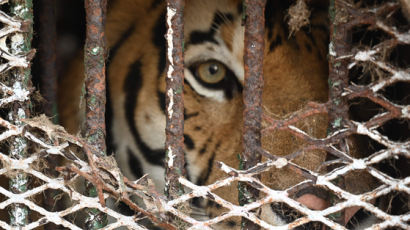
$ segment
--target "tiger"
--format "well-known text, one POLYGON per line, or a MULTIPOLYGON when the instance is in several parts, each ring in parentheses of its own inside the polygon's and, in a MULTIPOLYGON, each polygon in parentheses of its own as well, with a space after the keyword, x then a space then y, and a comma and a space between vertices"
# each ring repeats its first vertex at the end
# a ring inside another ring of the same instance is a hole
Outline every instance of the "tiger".
MULTIPOLYGON (((217 166, 217 161, 238 169, 239 161, 238 155, 242 150, 241 140, 243 119, 244 49, 244 7, 241 0, 186 0, 184 11, 184 139, 187 179, 198 185, 208 185, 226 176, 217 166)), ((166 2, 158 0, 122 0, 112 2, 107 16, 105 33, 109 50, 107 65, 107 117, 108 139, 118 164, 125 176, 134 180, 148 173, 158 190, 164 190, 165 130, 165 108, 166 48, 166 2)), ((262 98, 263 114, 280 119, 304 107, 309 101, 326 102, 328 98, 328 63, 327 59, 328 35, 328 22, 326 1, 309 1, 311 14, 309 24, 296 31, 289 31, 287 14, 291 1, 268 0, 265 9, 265 44, 263 70, 264 76, 264 88, 262 98)), ((81 58, 76 58, 59 85, 59 114, 63 125, 69 132, 76 133, 81 125, 84 112, 79 106, 83 82, 84 69, 81 58)), ((283 156, 294 152, 304 143, 285 131, 263 132, 261 141, 264 148, 278 156, 283 156)), ((285 189, 300 182, 303 178, 286 168, 274 169, 262 174, 261 180, 272 189, 285 189)), ((328 124, 327 115, 316 115, 295 124, 312 136, 319 138, 325 137, 328 124)), ((317 172, 327 156, 323 151, 312 151, 300 155, 292 162, 317 172)), ((274 225, 281 225, 293 221, 290 216, 277 211, 272 204, 257 211, 262 220, 274 225)), ((236 183, 215 192, 223 198, 235 204, 238 194, 236 183)), ((200 207, 202 217, 211 218, 222 212, 216 204, 201 202, 200 207)), ((231 219, 214 227, 222 229, 240 227, 240 219, 231 219)))

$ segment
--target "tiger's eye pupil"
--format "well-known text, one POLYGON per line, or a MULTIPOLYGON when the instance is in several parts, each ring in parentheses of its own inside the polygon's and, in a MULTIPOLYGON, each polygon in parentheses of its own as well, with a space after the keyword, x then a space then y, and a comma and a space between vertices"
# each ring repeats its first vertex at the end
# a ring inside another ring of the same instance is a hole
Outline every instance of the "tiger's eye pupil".
POLYGON ((217 61, 207 61, 197 65, 196 68, 195 73, 198 78, 202 81, 208 84, 215 84, 219 82, 225 78, 226 72, 226 67, 222 64, 217 61))
POLYGON ((219 66, 216 64, 211 64, 209 67, 209 73, 213 75, 217 73, 219 70, 219 66))

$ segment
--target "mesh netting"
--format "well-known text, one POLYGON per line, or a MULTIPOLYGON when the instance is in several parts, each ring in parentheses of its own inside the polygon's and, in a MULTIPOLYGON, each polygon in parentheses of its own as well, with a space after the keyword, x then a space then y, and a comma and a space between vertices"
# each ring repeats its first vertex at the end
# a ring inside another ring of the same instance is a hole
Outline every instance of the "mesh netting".
POLYGON ((390 2, 370 5, 360 4, 352 5, 339 1, 332 19, 334 33, 349 34, 349 41, 332 35, 329 51, 331 63, 330 72, 337 75, 329 80, 330 90, 335 93, 327 103, 308 103, 305 108, 287 116, 281 120, 265 115, 266 124, 262 132, 283 131, 306 143, 303 148, 287 156, 276 156, 263 149, 257 150, 266 160, 246 170, 232 168, 221 162, 217 165, 227 176, 214 183, 204 186, 198 186, 181 177, 179 181, 185 188, 185 194, 170 200, 157 191, 147 176, 133 182, 122 176, 112 157, 97 157, 91 154, 94 148, 79 138, 68 134, 60 127, 52 124, 45 116, 30 118, 30 99, 34 94, 27 77, 26 70, 34 53, 22 45, 27 39, 27 17, 24 13, 31 10, 21 6, 9 6, 6 0, 2 0, 0 18, 1 25, 0 38, 1 59, 0 64, 1 83, 0 154, 1 165, 0 174, 2 183, 0 187, 0 227, 10 229, 14 226, 24 226, 24 230, 44 226, 54 230, 56 225, 72 229, 82 229, 95 219, 103 218, 97 210, 108 215, 108 225, 103 229, 113 229, 123 226, 133 229, 148 229, 146 219, 166 229, 211 229, 217 223, 237 217, 243 217, 266 229, 290 229, 312 222, 321 223, 333 229, 345 229, 343 218, 350 208, 359 209, 374 221, 373 229, 408 229, 410 220, 409 205, 410 185, 409 169, 410 150, 409 133, 409 93, 410 73, 409 69, 410 35, 408 23, 399 3, 390 2), (273 190, 256 177, 272 168, 288 168, 305 178, 294 186, 281 190, 273 190), (243 182, 261 192, 256 201, 241 206, 223 199, 216 191, 237 182, 243 182), (298 191, 312 185, 321 188, 330 194, 330 206, 320 211, 307 208, 291 197, 298 191), (272 226, 253 211, 268 204, 280 204, 298 213, 297 219, 281 226, 272 226), (330 114, 331 123, 327 137, 321 139, 313 137, 294 124, 317 114, 330 114), (196 198, 202 198, 219 205, 224 211, 221 215, 203 220, 196 219, 184 209, 186 202, 196 198), (292 160, 301 154, 310 149, 325 150, 329 156, 320 173, 301 167, 292 160), (125 215, 105 203, 113 203, 122 202, 137 214, 125 215), (97 189, 87 196, 82 194, 84 179, 94 184, 97 189), (356 192, 354 181, 362 181, 369 177, 369 187, 356 192), (356 155, 350 152, 349 141, 361 146, 356 155), (58 173, 53 173, 47 169, 56 165, 58 173), (337 108, 343 108, 345 113, 337 113, 337 108), (52 156, 53 162, 46 161, 52 156))

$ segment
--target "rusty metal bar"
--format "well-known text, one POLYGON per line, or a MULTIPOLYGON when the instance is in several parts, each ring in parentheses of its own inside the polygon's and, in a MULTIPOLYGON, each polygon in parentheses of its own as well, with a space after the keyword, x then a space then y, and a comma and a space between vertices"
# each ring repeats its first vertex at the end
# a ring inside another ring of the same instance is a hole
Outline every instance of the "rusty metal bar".
MULTIPOLYGON (((243 152, 241 160, 241 165, 243 169, 248 169, 257 164, 261 158, 258 150, 261 146, 261 123, 262 111, 261 104, 262 100, 263 78, 264 35, 264 30, 265 20, 264 11, 266 0, 245 0, 246 15, 245 30, 245 44, 244 61, 245 77, 244 94, 243 98, 245 106, 243 114, 244 123, 243 132, 243 152)), ((242 183, 239 193, 239 201, 241 205, 253 202, 258 198, 258 190, 242 183)), ((259 229, 258 225, 248 220, 244 220, 243 229, 259 229)))
POLYGON ((86 31, 86 38, 84 58, 85 69, 86 107, 86 113, 85 136, 87 142, 96 148, 99 151, 94 153, 100 156, 106 155, 106 146, 105 139, 106 135, 105 122, 106 87, 105 70, 106 48, 105 44, 104 29, 107 0, 86 0, 85 2, 87 30, 86 31))
POLYGON ((330 131, 333 132, 343 127, 348 119, 348 104, 346 98, 341 97, 344 90, 349 84, 349 71, 348 69, 349 59, 336 59, 338 57, 350 54, 350 48, 349 44, 351 44, 350 39, 351 35, 347 23, 344 22, 348 16, 340 4, 338 0, 332 0, 330 13, 331 25, 330 39, 329 52, 330 56, 329 63, 329 97, 331 104, 329 107, 329 115, 331 122, 330 131))
MULTIPOLYGON (((13 0, 9 2, 11 14, 19 20, 26 22, 26 28, 24 32, 14 33, 11 37, 10 52, 14 55, 28 55, 31 51, 31 44, 33 33, 33 7, 32 0, 13 0)), ((9 83, 13 86, 13 91, 25 91, 29 92, 32 86, 31 79, 31 71, 29 66, 24 68, 17 68, 10 71, 9 83)), ((9 207, 10 226, 21 228, 29 223, 29 213, 30 211, 26 205, 19 203, 13 204, 9 207)), ((13 104, 9 113, 9 120, 20 126, 24 124, 20 121, 30 117, 30 101, 21 101, 13 104)), ((11 139, 9 153, 12 158, 20 160, 28 157, 29 142, 22 136, 17 136, 11 139)), ((26 192, 29 188, 29 174, 22 172, 16 172, 10 179, 9 184, 9 188, 13 193, 17 194, 26 192)))
POLYGON ((167 28, 167 65, 166 88, 166 140, 165 144, 166 152, 166 193, 170 199, 174 199, 183 193, 183 189, 178 180, 179 177, 185 175, 184 142, 183 134, 184 128, 184 106, 183 102, 184 72, 184 63, 182 47, 184 36, 183 20, 184 0, 167 0, 167 16, 166 20, 167 28))
MULTIPOLYGON (((106 156, 106 137, 105 116, 106 94, 106 78, 105 73, 106 47, 104 34, 107 0, 85 0, 86 18, 86 40, 84 52, 85 77, 86 101, 86 120, 83 132, 86 140, 88 144, 94 147, 91 151, 95 156, 106 156)), ((86 229, 98 229, 104 227, 107 223, 107 215, 95 209, 87 209, 88 216, 85 223, 86 229)), ((91 183, 87 183, 87 191, 89 196, 96 196, 102 192, 101 186, 94 187, 91 183)))
MULTIPOLYGON (((345 20, 350 17, 339 0, 331 0, 330 3, 329 15, 331 23, 329 51, 329 114, 329 134, 335 133, 345 127, 346 127, 349 121, 348 112, 349 108, 347 98, 343 97, 342 94, 349 84, 349 72, 348 67, 349 63, 349 59, 340 59, 336 58, 350 54, 351 35, 350 30, 345 20)), ((343 152, 349 154, 346 138, 340 138, 335 146, 343 152)), ((342 211, 338 214, 332 216, 337 222, 343 226, 345 226, 344 219, 344 211, 342 211)), ((344 180, 338 180, 338 186, 344 188, 344 180)))
POLYGON ((57 107, 57 83, 56 60, 56 39, 57 35, 56 30, 56 1, 52 0, 40 0, 40 11, 39 15, 40 19, 39 32, 39 56, 41 88, 40 90, 46 102, 44 106, 44 111, 47 116, 51 117, 54 123, 58 124, 57 107))

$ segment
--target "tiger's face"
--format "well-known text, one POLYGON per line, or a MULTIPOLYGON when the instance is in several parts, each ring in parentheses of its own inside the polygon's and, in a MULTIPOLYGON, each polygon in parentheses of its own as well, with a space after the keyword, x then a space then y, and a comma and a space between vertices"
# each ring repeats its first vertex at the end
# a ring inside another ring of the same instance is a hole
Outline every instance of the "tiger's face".
MULTIPOLYGON (((238 155, 241 151, 243 100, 242 90, 244 81, 243 51, 244 45, 244 28, 242 24, 242 6, 239 1, 221 0, 186 1, 184 34, 185 82, 184 92, 185 112, 185 126, 184 130, 186 165, 189 179, 197 184, 209 184, 224 176, 216 166, 216 161, 221 161, 235 168, 239 166, 238 155)), ((165 10, 163 6, 152 10, 157 20, 151 20, 135 30, 128 39, 139 42, 125 43, 112 58, 109 70, 110 91, 113 108, 113 135, 117 150, 116 155, 127 176, 148 173, 155 181, 159 189, 164 189, 163 170, 165 131, 165 41, 163 37, 165 30, 165 10), (142 171, 135 173, 137 166, 142 171), (138 159, 139 165, 134 164, 138 159)), ((265 83, 263 98, 264 113, 281 119, 288 114, 303 107, 307 101, 323 101, 327 100, 326 33, 323 15, 313 18, 310 31, 297 33, 294 37, 289 37, 283 14, 274 7, 282 7, 272 2, 267 5, 264 67, 265 83)), ((267 133, 263 137, 263 146, 277 155, 285 155, 297 150, 303 144, 286 132, 267 133)), ((273 188, 284 188, 299 182, 301 178, 284 169, 263 175, 263 179, 273 188)), ((326 120, 322 117, 315 117, 300 125, 311 135, 321 137, 325 136, 326 120)), ((314 171, 324 159, 324 153, 312 152, 299 158, 295 161, 314 171)), ((236 187, 232 186, 222 189, 221 194, 228 194, 236 199, 236 187)))
MULTIPOLYGON (((223 161, 236 167, 237 154, 241 153, 242 119, 243 104, 242 99, 242 90, 244 79, 243 61, 244 29, 242 25, 242 6, 239 1, 197 1, 187 1, 185 11, 185 54, 185 85, 184 90, 185 112, 185 126, 184 137, 188 172, 191 180, 199 184, 210 183, 215 161, 223 161)), ((163 5, 150 10, 157 20, 151 19, 143 22, 144 26, 138 27, 125 38, 119 38, 123 44, 115 52, 115 56, 111 55, 108 73, 113 114, 113 136, 119 158, 132 155, 137 157, 144 172, 160 170, 164 158, 165 124, 165 40, 163 36, 165 32, 165 9, 163 5), (127 42, 123 40, 132 40, 135 42, 127 42)), ((271 8, 277 7, 273 3, 268 5, 267 14, 265 43, 266 45, 264 69, 265 84, 263 98, 264 112, 277 117, 283 117, 291 112, 301 108, 308 101, 327 100, 326 31, 322 31, 325 21, 318 30, 313 25, 307 33, 301 32, 290 38, 282 14, 271 8)), ((263 140, 268 145, 276 145, 289 150, 293 141, 281 136, 281 143, 268 143, 271 135, 266 135, 263 140)), ((129 171, 127 174, 138 174, 132 172, 136 167, 129 159, 123 160, 129 171)), ((150 173, 163 177, 163 171, 150 173)), ((311 131, 315 130, 315 124, 312 124, 311 131)), ((111 46, 118 47, 115 41, 111 46)))
MULTIPOLYGON (((184 45, 185 77, 184 96, 185 116, 184 133, 186 165, 189 179, 197 184, 209 184, 225 176, 216 166, 216 162, 221 161, 232 167, 237 168, 239 164, 238 156, 241 152, 243 100, 242 90, 244 81, 244 28, 242 24, 242 5, 240 0, 187 0, 184 13, 185 17, 184 31, 185 41, 184 45)), ((164 36, 165 32, 165 4, 158 1, 127 1, 115 2, 107 19, 107 32, 108 42, 111 49, 107 69, 111 111, 111 132, 115 155, 121 168, 126 176, 135 179, 146 173, 153 179, 158 189, 162 190, 164 186, 165 130, 165 58, 166 42, 164 36)), ((326 49, 327 43, 326 12, 312 12, 311 25, 290 37, 285 20, 285 12, 288 6, 282 6, 281 1, 268 1, 265 14, 266 22, 264 68, 263 110, 265 115, 275 118, 281 118, 301 108, 309 101, 327 101, 327 70, 326 49)), ((304 144, 285 131, 263 132, 262 146, 277 156, 289 155, 304 144)), ((299 182, 301 178, 286 169, 278 169, 262 175, 262 179, 266 185, 276 189, 286 188, 299 182)), ((325 137, 327 122, 325 117, 315 116, 295 125, 315 137, 325 137)), ((324 161, 325 154, 320 152, 308 152, 295 159, 295 163, 316 171, 320 163, 324 161)), ((237 197, 237 186, 233 185, 218 192, 223 197, 233 202, 237 197)), ((64 111, 61 118, 64 122, 64 111)))

